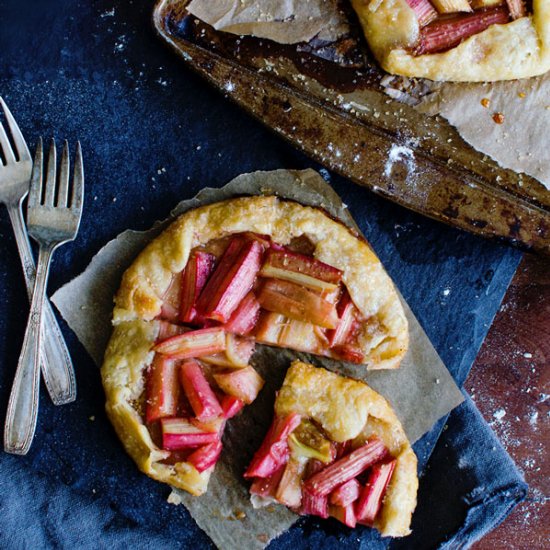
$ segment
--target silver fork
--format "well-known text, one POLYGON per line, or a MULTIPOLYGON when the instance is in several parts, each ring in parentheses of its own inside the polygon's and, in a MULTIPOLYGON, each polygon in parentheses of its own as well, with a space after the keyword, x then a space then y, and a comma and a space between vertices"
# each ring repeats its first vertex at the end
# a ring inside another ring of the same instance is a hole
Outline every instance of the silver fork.
MULTIPOLYGON (((25 141, 19 128, 7 106, 0 96, 0 103, 14 146, 13 150, 4 128, 0 122, 0 148, 6 161, 4 166, 0 161, 0 202, 6 205, 14 231, 25 278, 29 301, 31 300, 35 277, 35 265, 23 219, 21 205, 28 192, 32 169, 32 159, 25 141)), ((45 304, 44 317, 42 359, 42 372, 46 386, 54 404, 60 405, 72 402, 76 399, 76 384, 73 366, 67 348, 49 302, 45 304)))
POLYGON ((74 240, 80 224, 82 209, 84 186, 84 179, 80 144, 77 143, 74 173, 71 193, 69 193, 69 153, 67 141, 64 144, 59 175, 56 179, 56 148, 53 139, 50 148, 45 183, 42 176, 43 165, 42 140, 40 138, 37 149, 32 174, 27 211, 27 224, 28 232, 39 244, 39 253, 36 276, 27 328, 8 405, 4 435, 4 447, 7 452, 18 454, 26 454, 30 448, 36 427, 39 397, 39 376, 40 346, 44 299, 51 258, 55 249, 62 244, 74 240))

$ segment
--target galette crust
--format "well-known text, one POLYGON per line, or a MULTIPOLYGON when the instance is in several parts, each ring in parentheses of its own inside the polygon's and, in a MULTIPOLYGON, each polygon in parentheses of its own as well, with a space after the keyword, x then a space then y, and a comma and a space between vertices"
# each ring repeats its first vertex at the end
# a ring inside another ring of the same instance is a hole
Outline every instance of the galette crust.
POLYGON ((358 339, 366 360, 365 364, 369 369, 397 368, 408 347, 408 326, 402 305, 391 280, 377 257, 366 242, 354 234, 342 223, 331 218, 318 208, 306 207, 292 201, 281 200, 274 196, 254 196, 228 200, 197 208, 182 215, 167 229, 146 247, 125 273, 115 300, 114 323, 135 319, 152 320, 160 313, 163 296, 169 285, 173 274, 184 269, 192 248, 231 234, 247 231, 270 235, 275 242, 286 246, 293 238, 306 235, 315 246, 313 256, 343 271, 343 280, 355 304, 366 318, 376 319, 377 323, 365 323, 358 339))
POLYGON ((412 514, 416 506, 416 498, 418 486, 417 467, 417 460, 399 420, 388 402, 365 383, 344 377, 322 368, 318 368, 300 361, 294 361, 277 396, 275 404, 275 414, 283 416, 293 412, 309 417, 316 421, 335 442, 342 442, 353 438, 358 445, 374 434, 384 442, 397 462, 380 514, 376 521, 375 526, 383 536, 401 537, 409 534, 412 514))
POLYGON ((526 78, 542 74, 550 70, 550 0, 533 0, 533 14, 502 25, 493 25, 484 31, 465 40, 459 45, 445 52, 415 56, 408 53, 407 48, 415 44, 420 32, 414 13, 405 0, 352 0, 353 7, 357 13, 372 52, 382 67, 389 73, 412 77, 421 77, 439 81, 455 81, 474 82, 508 80, 526 78))
POLYGON ((365 364, 370 368, 397 368, 408 346, 408 326, 401 304, 391 281, 378 259, 366 243, 342 224, 330 218, 320 210, 269 196, 238 198, 194 209, 182 215, 144 249, 125 273, 116 297, 113 318, 114 330, 106 352, 102 371, 107 413, 123 445, 142 471, 153 478, 198 495, 206 491, 211 469, 200 473, 190 464, 183 462, 174 465, 160 464, 169 454, 155 445, 135 406, 144 390, 144 375, 153 358, 151 348, 158 335, 159 323, 154 320, 161 311, 162 298, 174 274, 184 269, 191 249, 212 240, 234 233, 249 231, 271 235, 276 242, 287 245, 292 238, 305 234, 316 246, 315 257, 344 271, 343 279, 356 305, 365 316, 378 318, 379 331, 366 330, 360 340, 368 360, 365 364))

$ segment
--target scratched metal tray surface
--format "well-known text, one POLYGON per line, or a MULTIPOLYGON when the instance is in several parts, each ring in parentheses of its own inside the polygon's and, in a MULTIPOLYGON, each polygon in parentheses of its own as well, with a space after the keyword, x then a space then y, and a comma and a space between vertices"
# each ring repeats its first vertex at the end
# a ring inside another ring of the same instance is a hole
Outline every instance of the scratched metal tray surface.
POLYGON ((184 8, 188 0, 160 0, 154 9, 153 23, 157 33, 188 65, 243 108, 319 163, 384 197, 432 218, 489 238, 504 240, 522 248, 550 255, 550 193, 534 178, 505 169, 467 144, 452 126, 439 118, 426 116, 409 105, 392 100, 384 91, 380 81, 384 73, 371 60, 354 17, 350 14, 350 34, 333 44, 314 43, 285 46, 252 37, 241 37, 217 31, 188 14, 184 8))

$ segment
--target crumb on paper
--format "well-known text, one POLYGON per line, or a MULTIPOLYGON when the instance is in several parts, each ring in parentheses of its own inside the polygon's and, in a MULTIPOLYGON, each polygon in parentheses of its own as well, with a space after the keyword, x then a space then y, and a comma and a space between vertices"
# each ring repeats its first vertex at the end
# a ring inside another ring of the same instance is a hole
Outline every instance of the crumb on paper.
POLYGON ((173 490, 172 490, 167 499, 168 504, 179 505, 183 503, 179 494, 173 490))
POLYGON ((503 123, 505 119, 504 114, 500 112, 495 112, 492 117, 495 123, 499 124, 503 124, 503 123))
POLYGON ((480 103, 484 108, 488 108, 489 107, 491 102, 489 98, 482 98, 480 103))

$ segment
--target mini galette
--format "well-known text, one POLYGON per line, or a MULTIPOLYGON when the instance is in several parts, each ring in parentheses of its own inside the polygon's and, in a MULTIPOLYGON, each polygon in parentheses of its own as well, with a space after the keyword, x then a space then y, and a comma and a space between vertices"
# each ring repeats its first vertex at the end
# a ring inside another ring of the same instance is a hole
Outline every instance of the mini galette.
POLYGON ((550 69, 550 0, 352 0, 352 5, 357 13, 372 52, 382 67, 389 73, 413 77, 420 77, 441 81, 493 81, 525 78, 543 74, 550 69))
POLYGON ((366 384, 296 360, 290 368, 275 401, 273 422, 260 448, 254 456, 244 476, 252 481, 250 489, 252 504, 257 507, 277 502, 302 515, 313 515, 323 518, 333 517, 352 528, 359 524, 375 527, 384 536, 402 537, 409 533, 412 514, 415 508, 418 484, 417 471, 417 460, 399 421, 387 401, 366 384))
POLYGON ((405 314, 393 284, 367 242, 321 210, 271 196, 238 198, 197 208, 182 215, 143 250, 124 275, 115 302, 113 318, 114 330, 106 353, 102 372, 107 412, 122 442, 141 470, 152 477, 198 495, 203 493, 222 449, 221 440, 226 421, 255 399, 264 382, 249 363, 257 342, 360 364, 372 369, 397 368, 408 347, 408 330, 405 314))

